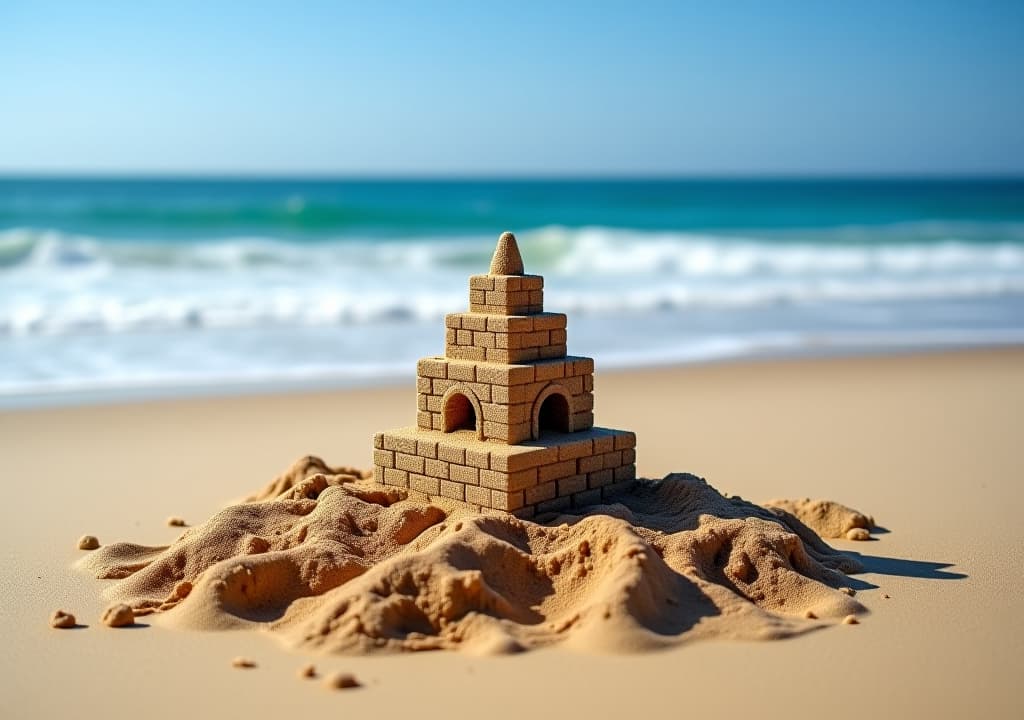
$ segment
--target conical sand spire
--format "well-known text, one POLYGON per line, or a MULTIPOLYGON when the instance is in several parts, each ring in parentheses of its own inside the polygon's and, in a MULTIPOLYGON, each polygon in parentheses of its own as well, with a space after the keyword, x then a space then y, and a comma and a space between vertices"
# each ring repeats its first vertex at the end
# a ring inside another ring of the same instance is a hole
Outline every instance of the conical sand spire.
POLYGON ((510 232, 504 232, 500 237, 491 262, 489 271, 489 275, 524 275, 524 264, 514 234, 510 232))

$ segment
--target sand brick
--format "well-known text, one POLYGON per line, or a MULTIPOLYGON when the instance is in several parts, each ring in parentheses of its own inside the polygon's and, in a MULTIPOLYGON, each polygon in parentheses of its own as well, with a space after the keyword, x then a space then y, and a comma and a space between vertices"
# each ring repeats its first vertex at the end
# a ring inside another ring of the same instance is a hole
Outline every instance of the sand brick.
POLYGON ((495 348, 495 333, 487 332, 480 332, 474 331, 473 336, 473 344, 478 347, 489 348, 495 348))
POLYGON ((395 454, 393 451, 385 450, 374 450, 374 465, 384 468, 394 468, 395 458, 395 454))
POLYGON ((471 289, 490 290, 494 288, 494 276, 488 275, 472 275, 469 279, 469 286, 471 289))
POLYGON ((594 425, 594 413, 591 411, 587 411, 574 414, 573 426, 576 431, 591 429, 594 425))
POLYGON ((374 433, 374 448, 378 449, 382 449, 384 447, 383 442, 384 437, 384 433, 380 432, 374 433))
POLYGON ((413 439, 385 433, 383 439, 383 445, 384 449, 397 451, 409 454, 416 454, 416 440, 413 439))
POLYGON ((567 326, 567 316, 562 313, 543 313, 534 316, 534 328, 537 330, 564 330, 567 326))
POLYGON ((479 485, 479 468, 462 465, 451 464, 449 467, 449 477, 452 481, 456 481, 471 485, 479 485))
POLYGON ((441 431, 444 429, 443 418, 440 413, 431 413, 431 424, 433 430, 441 431))
POLYGON ((521 289, 524 290, 541 290, 544 286, 544 280, 543 276, 537 275, 520 275, 521 289))
POLYGON ((584 382, 582 377, 574 376, 570 377, 566 377, 562 379, 561 383, 567 390, 573 396, 579 395, 584 392, 584 382))
POLYGON ((616 452, 607 453, 601 456, 603 461, 603 467, 606 469, 613 469, 622 466, 622 455, 621 451, 614 451, 616 452))
POLYGON ((487 330, 492 332, 518 334, 530 332, 534 329, 534 320, 533 316, 498 315, 500 316, 487 316, 487 330))
POLYGON ((477 367, 477 376, 479 381, 497 385, 507 386, 524 384, 534 382, 534 365, 492 365, 488 364, 477 367))
MULTIPOLYGON (((635 463, 636 457, 636 453, 634 449, 627 449, 621 451, 623 464, 631 464, 635 463)), ((618 443, 615 444, 618 446, 618 443)))
POLYGON ((542 483, 548 481, 565 477, 576 473, 576 461, 572 460, 568 460, 549 465, 543 466, 538 469, 538 481, 542 483))
POLYGON ((587 475, 588 481, 588 486, 591 488, 597 488, 605 486, 613 482, 613 471, 608 469, 592 472, 587 475))
POLYGON ((471 289, 469 294, 471 311, 480 312, 479 308, 485 304, 486 291, 481 289, 471 289))
POLYGON ((525 502, 531 505, 554 498, 557 493, 556 482, 553 481, 525 489, 524 494, 525 502))
POLYGON ((565 373, 565 363, 561 361, 546 361, 542 362, 538 362, 535 367, 535 378, 537 381, 561 379, 565 373))
POLYGON ((420 393, 430 394, 432 391, 432 384, 433 380, 428 377, 417 377, 417 392, 420 393))
POLYGON ((613 475, 615 482, 632 481, 636 479, 636 472, 635 465, 631 464, 624 465, 617 468, 613 471, 613 475))
POLYGON ((472 466, 483 469, 489 468, 490 464, 490 452, 487 450, 482 450, 471 448, 466 448, 466 464, 472 466))
POLYGON ((575 408, 577 412, 592 411, 594 407, 594 397, 592 393, 583 393, 575 398, 575 408))
POLYGON ((454 313, 452 314, 447 314, 445 317, 445 325, 447 329, 459 329, 462 327, 461 322, 461 314, 454 313))
POLYGON ((439 478, 445 480, 449 478, 449 464, 443 461, 434 459, 425 459, 424 473, 432 477, 439 478))
POLYGON ((475 382, 476 378, 476 366, 470 363, 450 363, 448 369, 448 378, 452 380, 464 382, 475 382))
POLYGON ((579 473, 588 473, 603 469, 603 463, 602 456, 598 455, 589 455, 584 457, 580 457, 577 462, 577 469, 579 473))
POLYGON ((614 446, 616 450, 623 450, 635 448, 636 444, 636 438, 635 433, 626 431, 620 431, 620 434, 615 435, 615 442, 614 446))
POLYGON ((567 334, 565 329, 552 329, 549 334, 549 342, 553 345, 565 345, 567 341, 567 334))
POLYGON ((430 495, 440 495, 440 480, 422 475, 418 474, 409 474, 409 485, 410 489, 430 495))
POLYGON ((521 276, 515 275, 499 275, 497 276, 492 276, 493 280, 493 289, 499 291, 520 291, 522 282, 521 276))
POLYGON ((458 500, 465 500, 465 492, 466 486, 460 483, 442 480, 440 483, 440 495, 458 500))
POLYGON ((446 346, 452 346, 457 345, 458 330, 453 328, 447 328, 445 334, 445 342, 446 346))
POLYGON ((383 473, 384 483, 390 485, 404 487, 409 487, 409 476, 407 472, 390 468, 384 468, 383 473))
POLYGON ((565 344, 559 345, 549 345, 538 349, 538 359, 553 359, 566 357, 567 352, 567 348, 565 344))
POLYGON ((465 464, 465 449, 463 448, 438 443, 438 459, 451 463, 460 464, 465 464))
POLYGON ((486 330, 487 320, 486 316, 484 316, 473 314, 465 314, 462 318, 462 328, 467 330, 478 331, 486 330))
POLYGON ((491 507, 499 510, 510 511, 514 511, 524 506, 524 497, 523 492, 506 492, 498 490, 491 490, 491 507))
POLYGON ((470 387, 477 396, 477 399, 482 403, 491 401, 491 385, 484 383, 466 383, 470 387))
POLYGON ((457 331, 457 341, 458 345, 472 346, 473 335, 472 331, 463 329, 457 331))
POLYGON ((427 396, 420 396, 424 401, 424 405, 421 409, 433 412, 442 412, 444 405, 443 397, 436 395, 431 395, 427 396))
POLYGON ((538 309, 534 312, 540 312, 543 306, 543 291, 539 290, 529 291, 529 302, 538 309))
POLYGON ((435 378, 445 378, 447 373, 447 364, 443 359, 431 358, 424 358, 418 361, 417 372, 419 376, 435 378))
POLYGON ((584 358, 580 357, 574 359, 573 375, 583 375, 592 374, 594 371, 594 363, 592 358, 584 358))
POLYGON ((587 374, 582 376, 584 383, 584 391, 588 392, 592 392, 594 388, 594 379, 592 374, 587 374))
POLYGON ((414 455, 410 455, 402 453, 397 453, 395 457, 395 467, 399 469, 408 471, 412 473, 423 473, 424 469, 424 458, 414 455))
POLYGON ((417 440, 417 450, 416 454, 425 458, 436 458, 437 454, 437 442, 430 440, 417 440))
POLYGON ((445 379, 432 379, 432 394, 438 395, 442 395, 451 387, 458 383, 457 381, 445 379))
POLYGON ((557 481, 558 495, 563 496, 570 495, 587 489, 587 476, 578 474, 566 478, 562 478, 557 481))
POLYGON ((558 461, 558 447, 541 447, 524 452, 511 454, 493 453, 491 465, 492 469, 511 472, 533 467, 554 463, 558 461))
POLYGON ((472 485, 464 487, 466 502, 474 503, 478 505, 489 506, 491 501, 490 489, 472 485))
POLYGON ((420 429, 428 430, 432 429, 432 414, 426 411, 419 411, 417 414, 417 424, 420 429))
POLYGON ((593 451, 593 445, 592 440, 588 440, 576 443, 561 445, 557 448, 559 453, 558 458, 561 461, 569 460, 591 455, 593 451))
POLYGON ((600 434, 593 439, 594 454, 602 454, 610 452, 614 449, 614 436, 609 434, 600 434))

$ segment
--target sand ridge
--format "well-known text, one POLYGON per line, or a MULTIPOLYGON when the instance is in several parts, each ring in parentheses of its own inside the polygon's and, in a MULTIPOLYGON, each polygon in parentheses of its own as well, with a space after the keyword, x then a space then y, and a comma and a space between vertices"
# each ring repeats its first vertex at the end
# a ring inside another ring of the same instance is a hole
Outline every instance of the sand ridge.
MULTIPOLYGON (((659 481, 642 480, 607 503, 569 514, 522 520, 500 513, 478 514, 459 504, 410 497, 404 489, 377 485, 358 470, 331 467, 316 457, 304 457, 248 501, 226 507, 204 523, 190 527, 168 547, 149 547, 128 543, 111 543, 81 559, 80 565, 99 578, 116 580, 104 593, 111 601, 127 603, 139 615, 164 612, 167 625, 198 629, 264 628, 293 647, 345 653, 447 649, 500 654, 560 643, 586 650, 636 651, 706 638, 771 639, 801 634, 865 611, 853 597, 846 574, 861 571, 858 561, 829 547, 794 509, 765 508, 736 497, 727 497, 693 474, 672 474, 659 481)), ((857 525, 864 516, 834 503, 826 517, 837 526, 857 525)))

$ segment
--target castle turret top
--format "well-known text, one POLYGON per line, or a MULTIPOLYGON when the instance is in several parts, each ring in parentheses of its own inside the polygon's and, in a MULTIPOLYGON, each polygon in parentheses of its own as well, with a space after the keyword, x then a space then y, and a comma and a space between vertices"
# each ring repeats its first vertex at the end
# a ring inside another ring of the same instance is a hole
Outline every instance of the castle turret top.
POLYGON ((524 275, 524 264, 514 234, 510 232, 503 232, 500 237, 490 264, 489 275, 524 275))

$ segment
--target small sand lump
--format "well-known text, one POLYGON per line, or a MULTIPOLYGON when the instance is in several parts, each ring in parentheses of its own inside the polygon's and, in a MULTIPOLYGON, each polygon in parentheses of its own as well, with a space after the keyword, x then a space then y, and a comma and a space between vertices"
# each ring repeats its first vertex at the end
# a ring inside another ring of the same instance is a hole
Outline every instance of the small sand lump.
POLYGON ((257 666, 256 662, 250 659, 245 657, 240 656, 232 659, 231 663, 233 667, 238 668, 246 668, 244 669, 254 668, 257 666))
POLYGON ((854 615, 848 615, 843 618, 843 624, 852 625, 860 624, 858 618, 854 615))
POLYGON ((64 629, 74 627, 76 624, 76 619, 73 614, 57 609, 51 617, 50 622, 51 627, 64 629))
POLYGON ((325 684, 329 689, 348 689, 362 686, 352 673, 344 673, 340 672, 332 674, 326 679, 325 684))
POLYGON ((122 627, 134 624, 135 617, 132 608, 125 604, 116 604, 107 608, 102 615, 101 621, 106 625, 110 627, 122 627))
POLYGON ((186 526, 186 522, 183 518, 176 516, 169 516, 166 522, 168 526, 175 527, 182 527, 186 526))
POLYGON ((78 548, 82 550, 95 550, 101 546, 97 537, 90 535, 83 535, 78 541, 78 548))
POLYGON ((858 527, 857 528, 853 528, 847 531, 846 538, 853 541, 866 541, 870 539, 870 535, 868 529, 858 527))

